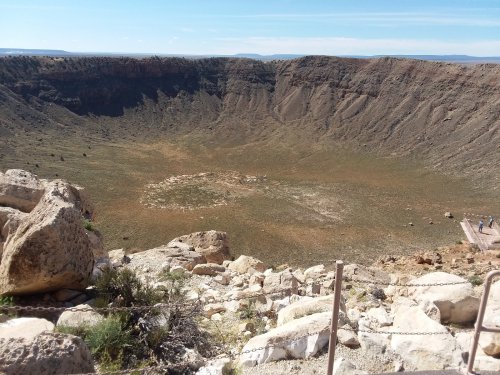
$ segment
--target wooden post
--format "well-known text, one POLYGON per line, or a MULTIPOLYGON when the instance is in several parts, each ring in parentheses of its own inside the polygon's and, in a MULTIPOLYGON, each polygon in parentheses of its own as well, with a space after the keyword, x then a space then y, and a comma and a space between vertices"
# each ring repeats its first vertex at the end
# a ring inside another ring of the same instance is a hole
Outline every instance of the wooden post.
POLYGON ((340 261, 336 261, 335 284, 332 317, 331 324, 329 345, 328 354, 328 362, 327 375, 333 375, 333 369, 337 336, 339 312, 341 297, 342 278, 343 272, 343 262, 339 260, 340 261))

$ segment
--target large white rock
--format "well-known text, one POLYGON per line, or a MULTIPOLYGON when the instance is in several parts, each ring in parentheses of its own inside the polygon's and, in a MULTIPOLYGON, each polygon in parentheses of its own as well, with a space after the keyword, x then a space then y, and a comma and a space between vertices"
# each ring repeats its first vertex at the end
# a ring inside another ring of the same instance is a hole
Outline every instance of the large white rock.
MULTIPOLYGON (((386 352, 387 348, 390 344, 390 335, 385 333, 378 332, 378 325, 367 317, 363 317, 358 320, 358 340, 360 344, 362 351, 368 355, 376 357, 381 355, 386 352)), ((388 331, 388 329, 384 328, 383 331, 388 331)))
POLYGON ((367 311, 367 317, 374 322, 380 327, 384 327, 389 326, 391 325, 393 320, 382 306, 377 308, 372 308, 367 311))
POLYGON ((180 242, 185 243, 193 247, 195 251, 203 255, 209 263, 222 264, 224 260, 228 260, 231 258, 227 234, 224 232, 209 230, 211 231, 197 232, 182 236, 171 241, 176 242, 180 242))
POLYGON ((326 272, 325 266, 322 264, 310 267, 304 271, 304 276, 306 280, 309 279, 317 279, 321 276, 325 274, 326 272))
POLYGON ((162 272, 166 268, 172 270, 173 267, 178 266, 182 267, 190 271, 198 264, 206 263, 204 256, 197 252, 190 246, 182 243, 178 243, 178 247, 175 243, 170 243, 169 246, 163 246, 132 254, 129 255, 130 261, 127 266, 139 272, 143 272, 144 268, 158 272, 162 272))
POLYGON ((0 373, 7 375, 50 375, 63 374, 94 373, 94 368, 92 358, 88 348, 82 339, 76 336, 51 332, 45 332, 30 338, 12 338, 5 340, 0 340, 0 373))
POLYGON ((272 273, 264 278, 263 289, 265 293, 274 293, 269 297, 273 299, 278 299, 284 295, 288 296, 294 294, 298 294, 298 281, 294 275, 292 274, 290 270, 285 270, 278 273, 272 273))
POLYGON ((193 268, 192 273, 198 275, 216 276, 217 275, 224 272, 226 269, 222 266, 218 264, 212 263, 209 263, 205 264, 198 264, 193 268))
MULTIPOLYGON (((441 319, 442 323, 467 323, 475 321, 479 306, 479 299, 475 297, 472 284, 468 283, 462 284, 437 286, 417 286, 409 288, 409 296, 420 302, 425 301, 431 301, 437 306, 440 311, 441 319)), ((442 272, 434 272, 423 276, 410 282, 411 285, 434 284, 460 282, 466 282, 467 280, 455 275, 442 272)))
POLYGON ((461 362, 461 352, 454 337, 448 332, 446 328, 427 316, 419 306, 402 306, 396 310, 394 318, 393 332, 432 332, 438 333, 431 336, 425 335, 409 335, 393 334, 391 338, 391 348, 405 360, 407 370, 441 370, 450 367, 458 367, 461 362))
POLYGON ((64 288, 77 289, 82 289, 86 287, 92 272, 94 262, 93 245, 83 226, 83 216, 90 214, 91 209, 81 189, 71 185, 61 180, 55 180, 45 185, 44 194, 26 217, 22 219, 14 232, 10 233, 3 246, 3 250, 0 266, 0 294, 14 295, 45 292, 64 288))
MULTIPOLYGON (((497 328, 500 328, 500 280, 497 280, 491 287, 484 318, 483 325, 497 328)), ((479 343, 483 351, 490 356, 500 356, 500 333, 481 332, 479 343)))
POLYGON ((0 341, 7 339, 13 338, 32 339, 39 334, 43 332, 49 331, 50 332, 54 330, 54 324, 45 319, 24 317, 22 318, 17 318, 9 320, 7 322, 0 324, 0 341))
POLYGON ((253 337, 243 348, 240 357, 240 365, 250 367, 265 363, 282 359, 295 358, 308 358, 313 356, 329 342, 331 313, 327 312, 303 317, 295 320, 271 330, 265 334, 253 337))
POLYGON ((75 307, 70 311, 64 311, 60 316, 57 322, 58 327, 62 326, 69 327, 91 327, 95 325, 104 320, 103 316, 96 312, 89 305, 83 304, 75 307), (75 310, 86 310, 84 311, 73 311, 75 310))
POLYGON ((26 171, 18 169, 12 169, 7 171, 4 173, 0 172, 0 206, 5 206, 14 208, 23 212, 30 212, 38 203, 44 193, 46 180, 39 180, 36 175, 26 171))
MULTIPOLYGON (((333 309, 333 295, 327 295, 329 296, 324 296, 296 302, 289 305, 281 309, 278 313, 277 326, 280 326, 298 318, 305 316, 323 312, 331 312, 333 309)), ((346 313, 346 309, 343 297, 342 297, 340 306, 339 317, 339 324, 342 325, 347 322, 346 313)))
POLYGON ((243 274, 247 273, 251 268, 259 272, 265 272, 266 268, 265 264, 261 261, 253 257, 247 256, 242 254, 239 258, 229 264, 228 269, 240 273, 238 274, 243 274))

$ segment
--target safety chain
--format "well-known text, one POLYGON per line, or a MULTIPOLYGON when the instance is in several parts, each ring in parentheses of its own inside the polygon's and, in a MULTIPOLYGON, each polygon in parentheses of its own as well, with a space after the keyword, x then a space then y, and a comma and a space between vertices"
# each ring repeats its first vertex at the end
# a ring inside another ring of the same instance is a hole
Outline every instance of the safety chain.
POLYGON ((389 286, 410 287, 422 287, 441 286, 458 285, 471 283, 468 281, 447 282, 441 283, 435 283, 413 284, 406 284, 386 282, 379 281, 373 280, 362 279, 352 278, 345 278, 346 281, 356 282, 368 284, 383 285, 389 286))
MULTIPOLYGON (((220 303, 225 302, 236 301, 244 299, 248 299, 271 295, 281 294, 292 291, 297 288, 288 287, 290 288, 283 288, 278 291, 266 292, 257 292, 253 294, 239 296, 239 297, 215 300, 215 301, 210 303, 220 303)), ((300 285, 301 287, 308 286, 317 285, 322 283, 326 281, 335 280, 335 277, 327 278, 312 282, 306 283, 300 285)))
POLYGON ((153 306, 141 306, 119 307, 98 307, 94 308, 90 307, 89 308, 67 307, 27 306, 0 306, 0 311, 13 312, 27 311, 40 312, 63 312, 67 311, 74 312, 126 312, 130 311, 145 312, 163 308, 186 307, 191 307, 195 304, 200 303, 199 301, 194 301, 189 303, 167 303, 157 304, 153 306))
MULTIPOLYGON (((378 331, 366 329, 359 329, 339 327, 338 329, 347 331, 356 332, 367 333, 378 334, 401 335, 414 336, 439 335, 443 335, 450 334, 450 332, 446 331, 437 332, 437 331, 425 332, 421 332, 387 331, 378 331)), ((474 329, 470 329, 466 330, 461 331, 463 332, 472 332, 473 330, 474 329)))
MULTIPOLYGON (((186 307, 191 307, 195 304, 205 305, 209 303, 221 303, 256 298, 263 296, 282 294, 289 292, 296 288, 290 287, 281 289, 277 291, 267 292, 259 292, 251 294, 244 294, 238 297, 215 299, 210 302, 205 303, 198 300, 200 299, 189 302, 177 303, 179 302, 157 304, 153 306, 110 307, 88 308, 64 307, 27 306, 0 306, 0 311, 11 312, 29 311, 40 312, 62 312, 66 311, 77 312, 123 312, 132 311, 143 312, 163 308, 186 307)), ((444 286, 467 284, 470 281, 464 281, 437 283, 413 284, 394 283, 372 280, 353 278, 345 278, 346 281, 362 283, 366 284, 392 286, 405 287, 421 287, 444 286)), ((317 285, 327 281, 333 281, 336 277, 332 277, 302 284, 301 287, 308 286, 317 285)))

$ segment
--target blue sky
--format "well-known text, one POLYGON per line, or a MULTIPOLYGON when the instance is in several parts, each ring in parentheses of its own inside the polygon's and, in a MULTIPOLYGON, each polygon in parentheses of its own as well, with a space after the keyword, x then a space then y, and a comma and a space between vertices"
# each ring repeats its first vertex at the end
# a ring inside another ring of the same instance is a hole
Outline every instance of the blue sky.
POLYGON ((480 56, 500 56, 500 0, 264 0, 185 0, 181 1, 125 0, 0 0, 0 47, 9 48, 59 49, 84 52, 114 52, 172 54, 229 54, 244 53, 277 54, 283 53, 300 54, 350 55, 396 54, 464 54, 480 56))

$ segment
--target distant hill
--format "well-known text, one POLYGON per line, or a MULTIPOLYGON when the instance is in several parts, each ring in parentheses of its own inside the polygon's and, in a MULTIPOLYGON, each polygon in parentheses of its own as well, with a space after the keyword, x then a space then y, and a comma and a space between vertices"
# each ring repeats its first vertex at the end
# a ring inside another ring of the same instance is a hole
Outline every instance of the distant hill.
POLYGON ((34 49, 30 49, 8 48, 0 48, 0 56, 20 56, 24 55, 29 56, 70 56, 75 54, 62 50, 56 50, 34 49))
MULTIPOLYGON (((253 53, 242 53, 231 55, 194 55, 172 54, 139 53, 93 52, 70 52, 63 50, 30 49, 10 48, 0 48, 0 56, 50 56, 99 57, 115 57, 119 56, 140 58, 153 56, 170 57, 183 57, 193 59, 199 58, 222 57, 227 57, 246 58, 264 61, 281 60, 289 60, 303 57, 307 54, 280 54, 264 55, 253 53)), ((373 56, 363 55, 346 55, 338 57, 357 58, 364 59, 378 57, 391 57, 444 62, 467 64, 476 64, 491 63, 500 64, 500 56, 494 56, 482 57, 463 55, 377 55, 373 56)))

